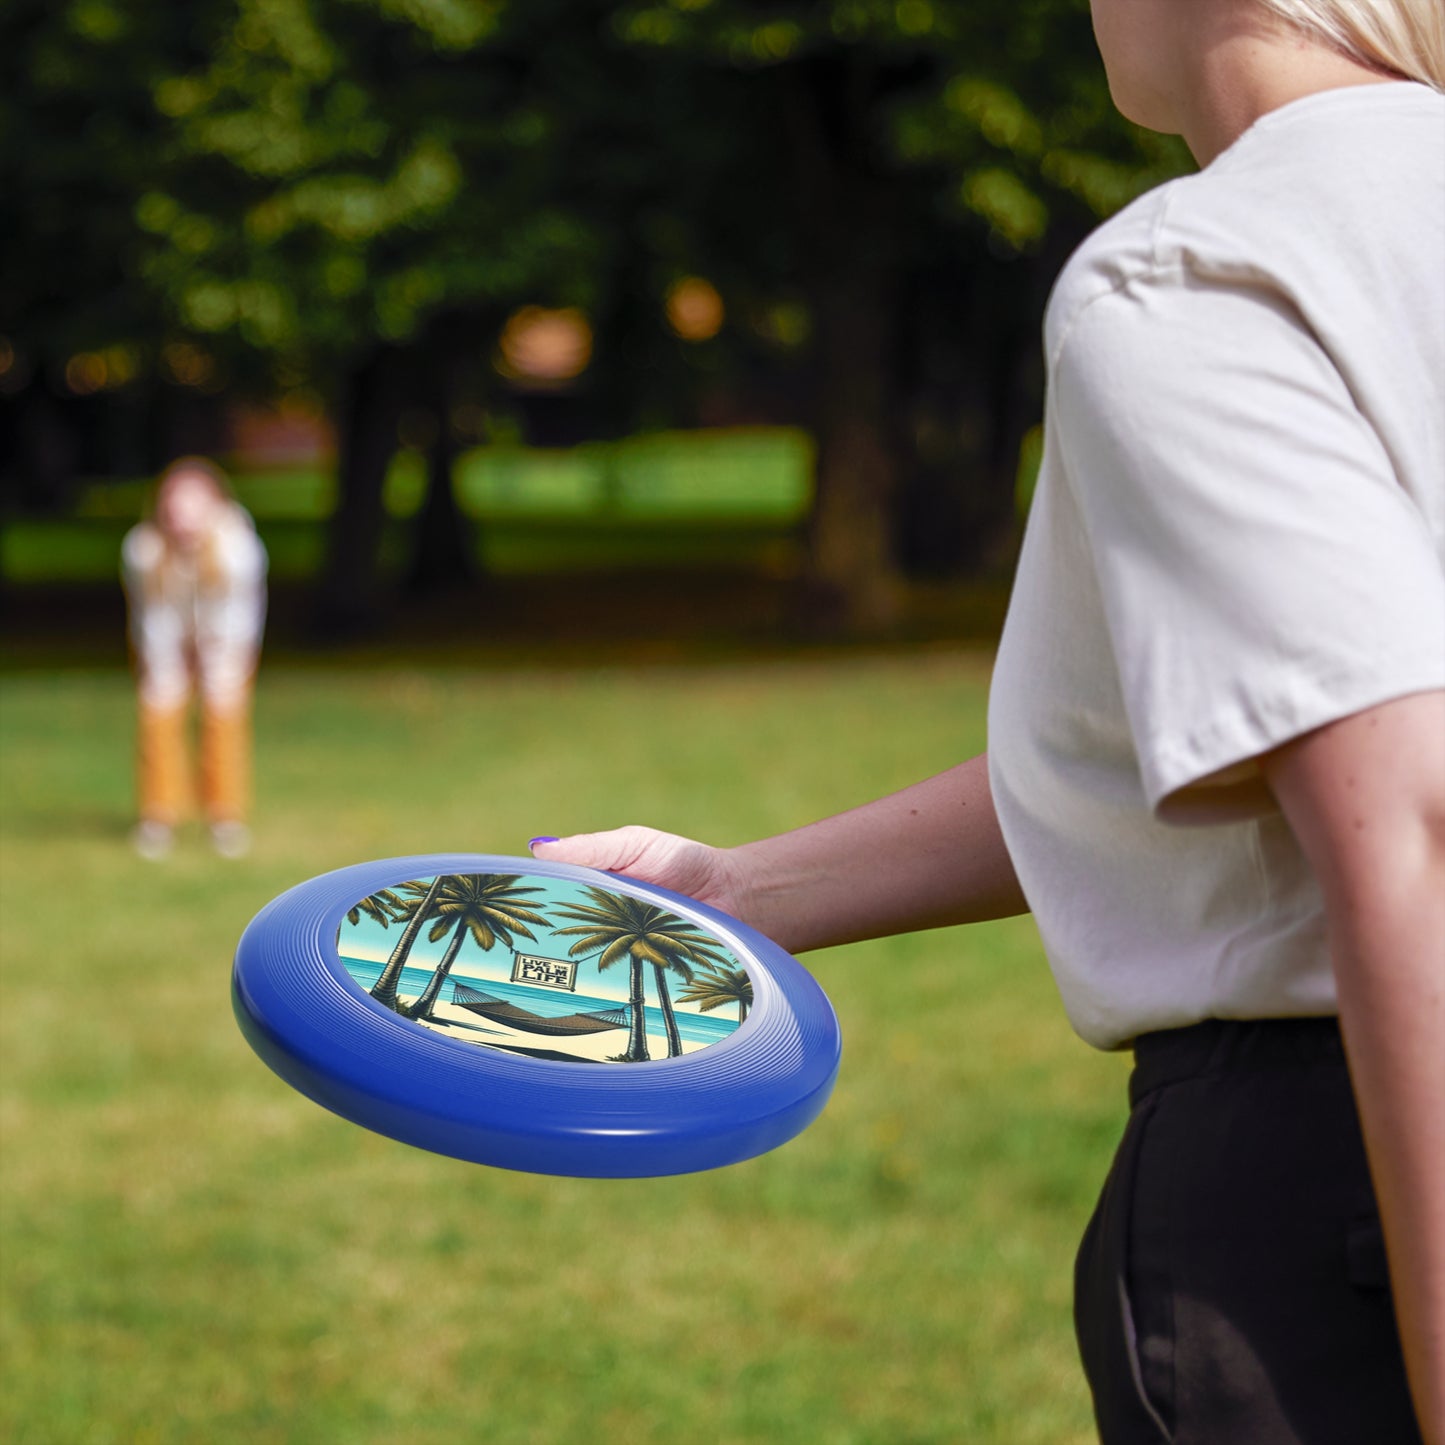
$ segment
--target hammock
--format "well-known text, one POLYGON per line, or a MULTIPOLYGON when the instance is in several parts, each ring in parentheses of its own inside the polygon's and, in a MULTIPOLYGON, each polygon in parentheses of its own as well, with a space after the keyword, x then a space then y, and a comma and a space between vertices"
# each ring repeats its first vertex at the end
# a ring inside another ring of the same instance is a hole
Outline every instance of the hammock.
POLYGON ((539 1015, 459 983, 454 983, 451 1003, 493 1021, 527 1032, 546 1035, 583 1035, 626 1027, 629 1021, 629 1008, 625 1006, 613 1009, 551 1017, 539 1015))

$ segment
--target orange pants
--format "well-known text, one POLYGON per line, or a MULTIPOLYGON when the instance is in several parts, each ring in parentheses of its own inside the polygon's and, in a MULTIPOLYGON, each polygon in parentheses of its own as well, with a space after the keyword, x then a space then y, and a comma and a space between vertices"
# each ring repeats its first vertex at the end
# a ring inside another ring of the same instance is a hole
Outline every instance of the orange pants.
MULTIPOLYGON (((143 702, 139 706, 137 742, 137 777, 140 818, 174 827, 192 812, 196 799, 191 763, 189 702, 163 709, 143 702)), ((202 701, 200 732, 199 802, 207 823, 243 822, 249 810, 251 779, 251 700, 248 692, 223 710, 202 701)))

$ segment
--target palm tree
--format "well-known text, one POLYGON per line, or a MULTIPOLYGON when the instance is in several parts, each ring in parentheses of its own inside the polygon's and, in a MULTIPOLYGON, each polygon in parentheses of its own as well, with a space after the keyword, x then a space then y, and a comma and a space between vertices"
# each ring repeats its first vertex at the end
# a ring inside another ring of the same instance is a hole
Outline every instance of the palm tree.
POLYGON ((752 982, 744 969, 710 969, 678 995, 681 1001, 697 1004, 701 1012, 708 1012, 735 1002, 738 1007, 738 1023, 745 1021, 754 998, 752 982))
POLYGON ((671 1058, 681 1054, 682 1048, 666 978, 669 969, 690 984, 693 964, 709 967, 725 967, 725 960, 699 929, 672 912, 636 898, 589 886, 586 891, 594 900, 592 905, 578 904, 558 910, 561 916, 575 921, 576 926, 554 930, 560 936, 579 936, 568 954, 573 957, 597 952, 596 966, 602 971, 626 956, 630 961, 629 991, 630 1025, 628 1049, 621 1057, 623 1061, 642 1061, 651 1058, 646 1042, 644 964, 652 965, 671 1058))
POLYGON ((429 942, 439 941, 450 929, 452 934, 443 955, 420 997, 399 1012, 412 1019, 431 1018, 437 998, 465 939, 469 935, 483 951, 489 951, 499 939, 510 949, 515 934, 536 941, 527 924, 547 924, 547 918, 522 901, 527 896, 544 891, 537 887, 517 887, 521 875, 484 874, 448 876, 431 906, 436 920, 428 934, 429 942))
POLYGON ((408 907, 391 889, 384 889, 363 899, 346 913, 347 922, 354 926, 358 924, 363 913, 370 917, 384 929, 392 922, 408 916, 408 907))
POLYGON ((449 875, 438 875, 428 884, 415 881, 399 885, 402 891, 415 895, 409 900, 398 897, 395 910, 397 921, 406 918, 407 924, 370 994, 385 1006, 395 1010, 400 1008, 396 987, 406 963, 407 958, 424 922, 432 916, 438 895, 449 875))

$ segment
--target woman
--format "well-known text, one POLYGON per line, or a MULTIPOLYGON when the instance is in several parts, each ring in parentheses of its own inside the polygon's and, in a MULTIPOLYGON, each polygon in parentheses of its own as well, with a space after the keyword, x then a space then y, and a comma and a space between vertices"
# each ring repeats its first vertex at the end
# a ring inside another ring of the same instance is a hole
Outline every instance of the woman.
POLYGON ((1135 1048, 1131 1120, 1078 1258, 1075 1319, 1104 1442, 1445 1442, 1445 95, 1445 11, 1433 0, 1094 0, 1095 28, 1119 109, 1143 126, 1183 134, 1204 169, 1145 196, 1090 238, 1064 271, 1049 305, 1046 455, 994 679, 988 754, 894 796, 777 838, 723 851, 640 828, 536 843, 536 854, 646 877, 724 907, 795 950, 1033 909, 1073 1024, 1094 1045, 1135 1048))
POLYGON ((140 819, 132 839, 141 856, 155 860, 170 852, 175 828, 189 810, 192 794, 187 736, 192 693, 199 691, 201 719, 199 795, 215 851, 227 858, 243 856, 251 840, 246 820, 250 780, 250 709, 252 684, 264 621, 266 554, 247 512, 233 499, 223 474, 210 462, 189 456, 170 465, 159 480, 152 517, 135 526, 123 540, 122 559, 139 696, 137 770, 140 819))

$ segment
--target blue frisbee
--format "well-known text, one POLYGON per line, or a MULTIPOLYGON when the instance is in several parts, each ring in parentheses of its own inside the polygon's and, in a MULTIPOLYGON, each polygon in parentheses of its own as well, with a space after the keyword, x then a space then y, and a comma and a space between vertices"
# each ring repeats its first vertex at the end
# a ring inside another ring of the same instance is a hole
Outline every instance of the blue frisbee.
POLYGON ((528 1172, 588 1177, 646 1177, 709 1169, 754 1157, 792 1139, 821 1113, 837 1076, 841 1041, 834 1011, 813 977, 773 942, 715 908, 624 876, 526 858, 448 854, 375 861, 321 875, 275 898, 247 927, 234 957, 233 1004, 242 1032, 265 1063, 300 1092, 350 1121, 414 1146, 473 1162, 528 1172))

